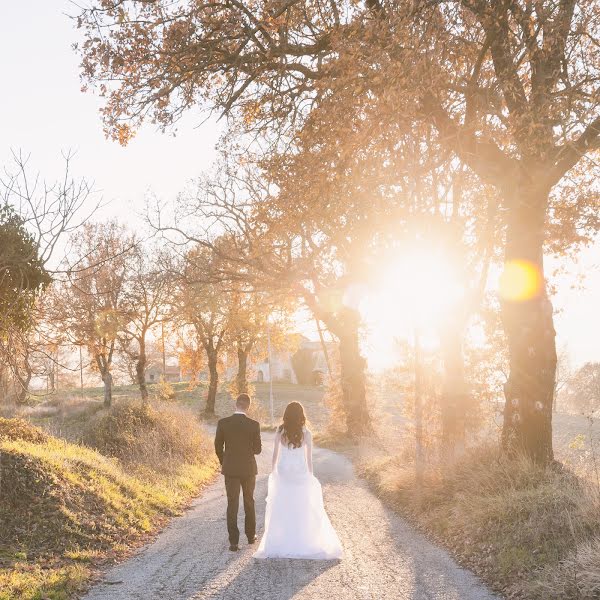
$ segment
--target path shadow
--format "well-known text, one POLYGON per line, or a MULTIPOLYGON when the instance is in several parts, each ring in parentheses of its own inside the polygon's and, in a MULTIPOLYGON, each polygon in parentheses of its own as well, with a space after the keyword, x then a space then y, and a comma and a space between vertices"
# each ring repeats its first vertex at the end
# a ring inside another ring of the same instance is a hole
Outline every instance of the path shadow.
POLYGON ((389 535, 392 540, 399 556, 403 557, 404 564, 407 571, 406 575, 412 580, 411 600, 429 600, 433 598, 444 598, 444 600, 499 600, 500 597, 491 592, 475 574, 457 564, 445 549, 437 546, 424 535, 412 526, 399 515, 393 513, 384 507, 389 535))
POLYGON ((228 568, 216 575, 213 579, 203 582, 202 588, 190 596, 186 596, 186 600, 233 600, 255 598, 262 598, 270 600, 290 600, 295 597, 305 588, 310 585, 329 570, 339 565, 340 561, 325 561, 290 559, 278 559, 258 560, 249 555, 242 558, 243 564, 240 569, 239 561, 234 561, 229 564, 228 568))

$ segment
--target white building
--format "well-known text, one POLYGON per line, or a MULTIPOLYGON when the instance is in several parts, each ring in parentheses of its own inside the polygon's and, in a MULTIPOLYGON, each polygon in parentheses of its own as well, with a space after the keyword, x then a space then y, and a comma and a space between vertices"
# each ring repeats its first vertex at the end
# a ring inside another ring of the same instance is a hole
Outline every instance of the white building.
POLYGON ((292 357, 290 352, 272 352, 270 367, 268 357, 253 366, 256 373, 256 381, 260 383, 271 381, 271 369, 273 382, 284 382, 297 384, 297 378, 292 363, 292 357))

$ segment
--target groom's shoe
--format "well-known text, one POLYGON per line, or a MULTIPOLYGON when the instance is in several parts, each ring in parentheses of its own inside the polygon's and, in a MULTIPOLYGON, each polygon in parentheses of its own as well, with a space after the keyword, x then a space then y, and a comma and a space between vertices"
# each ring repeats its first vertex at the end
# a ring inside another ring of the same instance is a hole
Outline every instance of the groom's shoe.
POLYGON ((250 544, 254 544, 257 540, 256 536, 255 535, 254 537, 248 538, 248 543, 250 544))
POLYGON ((231 551, 237 551, 239 550, 239 546, 236 544, 230 544, 229 549, 231 551))

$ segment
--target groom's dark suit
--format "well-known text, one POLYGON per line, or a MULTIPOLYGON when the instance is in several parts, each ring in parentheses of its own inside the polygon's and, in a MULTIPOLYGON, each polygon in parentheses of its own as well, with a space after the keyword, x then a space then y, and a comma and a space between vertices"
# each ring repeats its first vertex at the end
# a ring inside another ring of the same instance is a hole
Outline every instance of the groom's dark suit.
POLYGON ((239 530, 237 524, 240 488, 242 489, 245 515, 245 533, 249 541, 254 539, 256 531, 255 508, 253 496, 257 471, 255 455, 260 454, 261 448, 260 426, 258 422, 251 419, 242 413, 236 413, 231 416, 219 420, 214 443, 216 452, 222 467, 222 473, 225 477, 225 484, 228 502, 227 509, 227 524, 230 544, 237 546, 239 542, 239 530))

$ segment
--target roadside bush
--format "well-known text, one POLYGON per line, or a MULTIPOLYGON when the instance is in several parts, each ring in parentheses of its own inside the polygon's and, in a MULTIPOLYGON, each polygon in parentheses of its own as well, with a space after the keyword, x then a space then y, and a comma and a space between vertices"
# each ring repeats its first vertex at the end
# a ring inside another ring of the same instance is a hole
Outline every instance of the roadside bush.
POLYGON ((12 440, 10 441, 20 440, 33 443, 43 443, 48 441, 49 437, 44 431, 39 428, 32 425, 23 419, 15 418, 0 418, 0 440, 12 440))
POLYGON ((173 401, 175 398, 175 390, 173 386, 161 376, 156 388, 156 395, 159 400, 164 401, 173 401))
MULTIPOLYGON (((54 437, 20 419, 0 419, 0 600, 53 598, 57 600, 75 597, 94 571, 86 563, 120 555, 178 511, 182 504, 197 493, 200 485, 209 481, 215 471, 215 461, 205 454, 195 456, 195 464, 173 464, 168 474, 155 470, 155 465, 146 467, 148 477, 138 477, 138 470, 127 467, 95 450, 54 437)), ((183 427, 185 419, 152 413, 145 423, 160 423, 171 433, 176 426, 181 428, 181 437, 195 428, 191 419, 187 429, 183 427)), ((125 416, 130 432, 142 421, 123 407, 115 411, 118 416, 125 416)), ((105 435, 116 414, 103 420, 105 435)), ((180 449, 173 452, 191 456, 192 448, 180 449)), ((120 433, 123 442, 122 427, 114 427, 120 433)), ((194 438, 195 448, 202 445, 194 438)), ((201 430, 196 426, 195 431, 201 435, 201 430)))
POLYGON ((156 469, 169 470, 173 463, 198 463, 206 460, 210 452, 208 441, 195 417, 188 411, 176 406, 166 405, 142 407, 137 403, 123 403, 101 412, 91 419, 82 432, 81 439, 83 443, 96 449, 104 455, 114 457, 126 464, 135 464, 148 465, 156 469))
POLYGON ((415 484, 414 464, 387 457, 370 461, 359 468, 387 502, 412 519, 442 543, 451 548, 458 557, 496 589, 510 597, 535 599, 600 597, 600 564, 594 552, 600 542, 600 504, 597 491, 591 483, 559 464, 544 468, 523 457, 509 459, 501 455, 495 447, 487 446, 472 450, 454 464, 443 464, 427 468, 420 491, 415 484))

